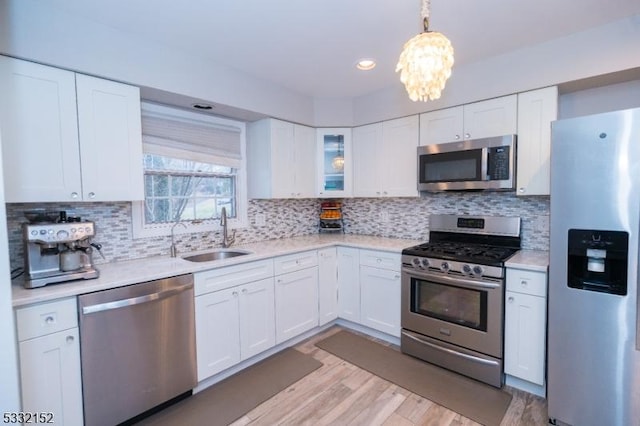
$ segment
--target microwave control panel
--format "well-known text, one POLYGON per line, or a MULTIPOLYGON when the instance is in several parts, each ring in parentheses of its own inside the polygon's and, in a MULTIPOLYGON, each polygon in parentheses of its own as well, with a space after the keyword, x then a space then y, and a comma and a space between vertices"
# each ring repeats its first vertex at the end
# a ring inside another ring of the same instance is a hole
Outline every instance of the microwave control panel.
POLYGON ((503 146, 499 147, 488 148, 488 157, 487 176, 489 180, 508 180, 510 175, 510 146, 503 146))

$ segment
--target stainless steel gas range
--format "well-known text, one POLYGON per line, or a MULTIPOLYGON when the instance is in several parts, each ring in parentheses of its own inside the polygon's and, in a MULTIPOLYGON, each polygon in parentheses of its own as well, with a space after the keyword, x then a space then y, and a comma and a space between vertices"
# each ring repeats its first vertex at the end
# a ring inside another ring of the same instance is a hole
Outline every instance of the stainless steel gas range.
POLYGON ((431 215, 429 221, 430 225, 429 242, 402 250, 402 271, 401 348, 402 352, 500 388, 503 383, 503 333, 505 274, 504 262, 521 248, 520 218, 443 215, 431 215))

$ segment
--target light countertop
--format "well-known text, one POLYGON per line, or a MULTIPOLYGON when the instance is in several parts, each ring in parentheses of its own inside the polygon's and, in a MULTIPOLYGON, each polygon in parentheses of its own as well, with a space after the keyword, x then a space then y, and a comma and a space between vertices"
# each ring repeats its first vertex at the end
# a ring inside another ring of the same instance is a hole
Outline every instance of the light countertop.
MULTIPOLYGON (((347 246, 356 248, 401 253, 401 249, 425 242, 415 240, 390 238, 360 235, 336 234, 316 234, 298 237, 263 241, 254 243, 235 245, 231 248, 251 251, 248 255, 200 263, 187 261, 179 257, 173 258, 166 256, 153 257, 96 265, 101 275, 96 279, 74 281, 49 285, 33 289, 25 289, 20 279, 14 280, 12 287, 12 299, 13 307, 17 307, 97 291, 153 280, 248 262, 332 246, 347 246)), ((190 255, 195 253, 179 253, 178 256, 190 255)))
POLYGON ((549 264, 549 251, 521 250, 505 262, 506 267, 523 269, 528 270, 546 272, 549 264))

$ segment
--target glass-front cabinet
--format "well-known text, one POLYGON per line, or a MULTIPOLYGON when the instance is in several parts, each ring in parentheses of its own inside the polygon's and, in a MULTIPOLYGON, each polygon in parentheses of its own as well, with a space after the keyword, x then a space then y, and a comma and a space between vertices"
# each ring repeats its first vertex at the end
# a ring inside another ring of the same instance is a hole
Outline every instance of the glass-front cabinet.
POLYGON ((352 182, 351 175, 352 171, 351 154, 351 128, 322 128, 317 130, 318 150, 318 196, 322 198, 327 197, 332 198, 350 196, 352 192, 352 182))

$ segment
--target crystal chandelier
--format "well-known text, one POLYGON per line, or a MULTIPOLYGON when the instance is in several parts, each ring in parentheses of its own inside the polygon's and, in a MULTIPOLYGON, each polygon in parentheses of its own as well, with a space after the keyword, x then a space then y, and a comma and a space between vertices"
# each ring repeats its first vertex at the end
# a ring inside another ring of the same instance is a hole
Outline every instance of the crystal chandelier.
POLYGON ((429 31, 430 0, 422 0, 422 7, 421 14, 425 31, 414 37, 405 43, 396 68, 396 72, 401 71, 400 80, 405 86, 411 100, 416 101, 434 100, 439 98, 447 80, 451 74, 451 69, 454 62, 454 51, 450 42, 442 33, 429 31))

